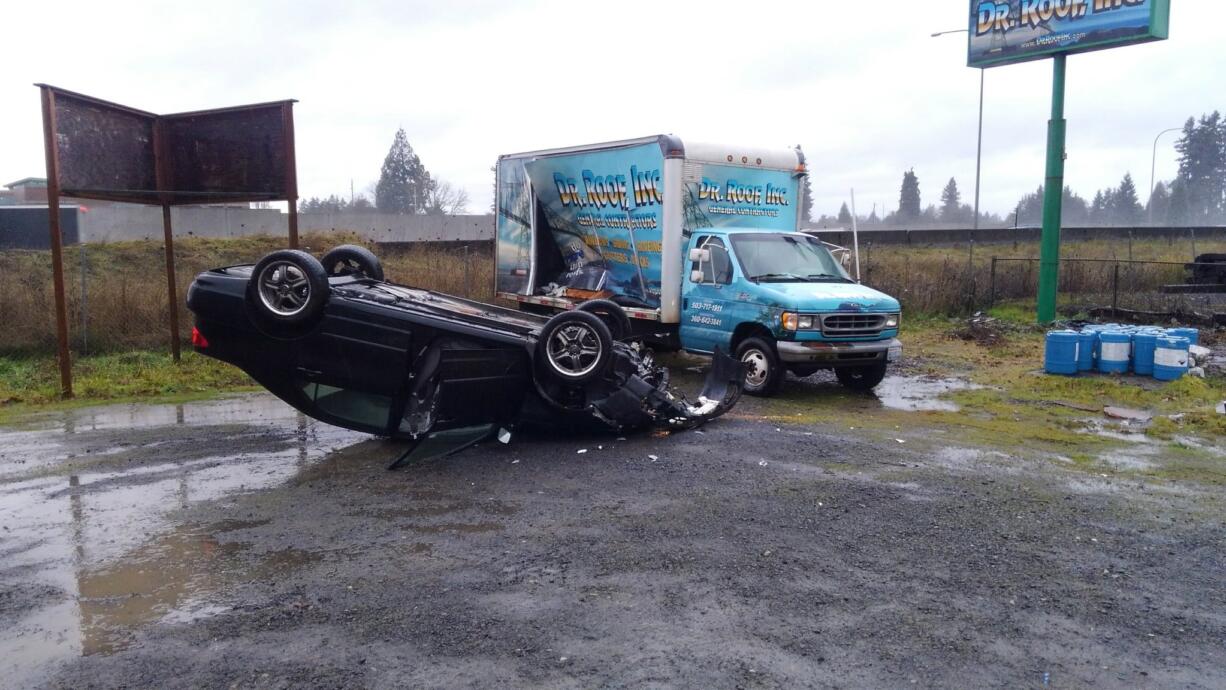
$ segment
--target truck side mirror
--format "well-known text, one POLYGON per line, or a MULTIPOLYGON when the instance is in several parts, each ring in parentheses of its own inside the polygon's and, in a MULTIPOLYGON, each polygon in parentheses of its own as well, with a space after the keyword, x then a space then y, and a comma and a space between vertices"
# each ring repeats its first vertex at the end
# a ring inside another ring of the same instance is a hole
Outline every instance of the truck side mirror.
POLYGON ((690 261, 702 263, 710 261, 710 250, 703 248, 695 248, 690 250, 689 255, 690 261))
POLYGON ((690 279, 692 283, 699 284, 703 283, 704 279, 704 272, 699 269, 691 270, 690 279))

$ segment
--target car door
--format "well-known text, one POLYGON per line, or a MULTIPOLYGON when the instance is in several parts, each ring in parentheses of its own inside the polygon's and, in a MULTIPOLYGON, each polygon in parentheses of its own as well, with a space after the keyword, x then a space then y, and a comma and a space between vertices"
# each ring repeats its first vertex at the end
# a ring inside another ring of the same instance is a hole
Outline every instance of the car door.
POLYGON ((692 351, 710 353, 718 346, 727 352, 731 339, 731 334, 735 324, 730 323, 730 307, 735 298, 731 293, 734 271, 734 266, 723 238, 713 235, 695 235, 691 241, 690 249, 708 250, 709 261, 690 261, 689 268, 683 277, 681 338, 684 349, 692 351))

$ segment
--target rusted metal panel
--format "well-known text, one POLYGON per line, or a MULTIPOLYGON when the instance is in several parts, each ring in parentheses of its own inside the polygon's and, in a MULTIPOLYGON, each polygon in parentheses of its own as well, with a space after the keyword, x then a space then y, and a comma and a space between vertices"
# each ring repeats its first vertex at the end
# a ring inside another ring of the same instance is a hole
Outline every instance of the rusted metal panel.
POLYGON ((290 162, 286 144, 290 141, 283 112, 284 103, 224 109, 217 111, 163 116, 168 153, 169 200, 171 204, 219 203, 241 201, 269 201, 289 198, 290 192, 286 183, 290 162))
POLYGON ((141 203, 156 203, 156 175, 152 144, 155 116, 72 94, 57 92, 54 101, 56 125, 56 145, 59 163, 60 193, 69 196, 141 203))

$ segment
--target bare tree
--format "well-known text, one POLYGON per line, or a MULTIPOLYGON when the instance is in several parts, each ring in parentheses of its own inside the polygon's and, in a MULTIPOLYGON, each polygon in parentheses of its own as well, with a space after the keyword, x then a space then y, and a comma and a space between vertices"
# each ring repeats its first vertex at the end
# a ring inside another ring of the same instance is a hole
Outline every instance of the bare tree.
POLYGON ((466 212, 469 199, 467 192, 463 188, 455 187, 446 181, 436 180, 426 200, 425 211, 426 215, 458 215, 466 212))

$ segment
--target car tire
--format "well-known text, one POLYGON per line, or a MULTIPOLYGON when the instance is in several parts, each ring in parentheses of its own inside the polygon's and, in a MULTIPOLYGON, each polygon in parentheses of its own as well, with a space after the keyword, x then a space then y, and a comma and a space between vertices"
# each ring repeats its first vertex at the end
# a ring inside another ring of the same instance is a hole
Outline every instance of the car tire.
POLYGON ((594 314, 602 320, 608 328, 614 341, 626 340, 632 333, 632 324, 624 309, 612 301, 604 299, 593 299, 582 303, 576 309, 594 314))
POLYGON ((247 303, 258 326, 274 335, 290 334, 312 326, 321 314, 329 296, 328 276, 321 263, 308 253, 297 250, 279 250, 264 256, 254 267, 247 286, 247 303))
POLYGON ((772 343, 761 337, 750 337, 741 342, 736 348, 736 359, 745 366, 745 377, 744 392, 750 395, 761 397, 769 397, 777 393, 785 377, 785 370, 772 343))
POLYGON ((536 346, 536 358, 541 370, 553 380, 565 384, 576 385, 584 383, 604 374, 611 359, 614 341, 608 327, 600 317, 586 311, 573 310, 556 314, 545 325, 540 332, 536 346))
POLYGON ((865 392, 874 389, 884 378, 887 371, 887 362, 881 362, 876 364, 864 366, 839 368, 835 369, 836 376, 841 385, 852 390, 865 392))
POLYGON ((374 253, 363 247, 356 245, 340 245, 325 253, 320 261, 325 271, 328 276, 346 276, 359 275, 363 277, 378 281, 384 281, 384 271, 380 261, 374 253))

